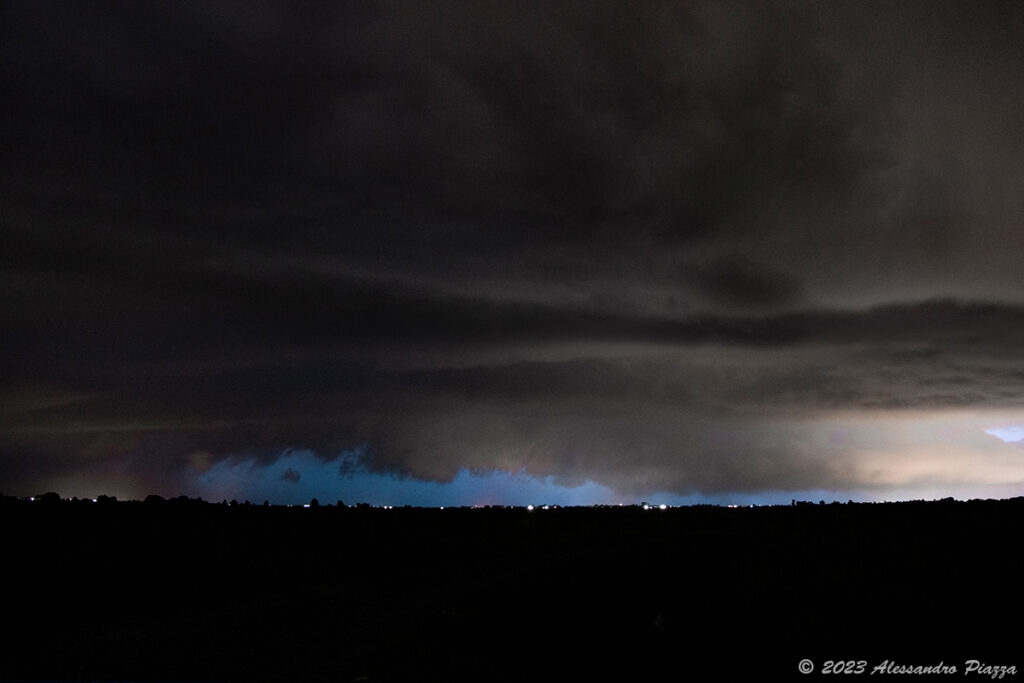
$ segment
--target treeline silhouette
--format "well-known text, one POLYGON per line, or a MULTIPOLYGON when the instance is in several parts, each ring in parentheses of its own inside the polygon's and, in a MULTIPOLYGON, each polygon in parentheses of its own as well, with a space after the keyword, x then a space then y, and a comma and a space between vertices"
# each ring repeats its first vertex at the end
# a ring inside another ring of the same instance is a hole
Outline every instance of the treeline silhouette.
POLYGON ((911 664, 962 663, 969 658, 1000 664, 1024 665, 1015 618, 1022 607, 1020 529, 1024 520, 1024 499, 887 503, 805 504, 736 508, 706 506, 660 509, 656 506, 536 508, 386 508, 338 503, 283 506, 150 496, 142 501, 119 501, 111 497, 75 500, 48 493, 28 498, 0 496, 0 522, 4 531, 2 602, 9 632, 0 661, 0 679, 187 681, 607 680, 667 676, 674 680, 808 680, 796 670, 799 660, 866 660, 872 667, 886 659, 911 664))
MULTIPOLYGON (((786 506, 778 504, 764 505, 744 505, 698 504, 681 506, 651 505, 645 501, 629 505, 617 504, 602 504, 578 506, 548 505, 479 505, 451 507, 447 509, 502 509, 506 510, 525 509, 561 509, 565 508, 582 509, 663 509, 692 510, 714 508, 781 508, 786 506)), ((792 499, 789 507, 851 505, 889 506, 971 504, 1024 505, 1024 497, 1005 499, 975 499, 967 501, 959 501, 952 497, 938 500, 919 499, 903 501, 859 502, 851 500, 846 502, 834 501, 827 503, 823 500, 817 502, 792 499)), ((119 501, 116 496, 100 495, 96 498, 62 498, 58 493, 51 491, 30 497, 6 496, 0 492, 0 504, 21 504, 30 503, 45 504, 68 503, 85 505, 99 503, 125 503, 138 504, 138 500, 119 501)), ((192 498, 182 495, 168 499, 156 494, 149 494, 141 502, 148 504, 242 506, 251 507, 257 504, 247 500, 240 502, 236 499, 229 501, 225 499, 219 502, 207 501, 200 497, 192 498)), ((295 507, 314 508, 322 506, 317 497, 313 497, 308 504, 271 504, 267 499, 262 502, 262 507, 290 508, 295 507)), ((362 502, 349 506, 339 499, 336 504, 326 503, 323 507, 394 509, 394 506, 374 505, 362 502)), ((413 506, 406 504, 401 509, 436 509, 432 507, 413 506)))

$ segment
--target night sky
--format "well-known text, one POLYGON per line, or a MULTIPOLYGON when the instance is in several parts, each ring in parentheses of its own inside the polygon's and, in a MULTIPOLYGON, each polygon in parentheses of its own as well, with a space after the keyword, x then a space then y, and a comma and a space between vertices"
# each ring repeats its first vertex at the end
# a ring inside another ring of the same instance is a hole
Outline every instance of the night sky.
POLYGON ((244 500, 454 504, 757 501, 998 497, 1024 495, 1024 4, 1011 2, 299 2, 10 1, 0 7, 0 492, 15 495, 185 495, 244 500))

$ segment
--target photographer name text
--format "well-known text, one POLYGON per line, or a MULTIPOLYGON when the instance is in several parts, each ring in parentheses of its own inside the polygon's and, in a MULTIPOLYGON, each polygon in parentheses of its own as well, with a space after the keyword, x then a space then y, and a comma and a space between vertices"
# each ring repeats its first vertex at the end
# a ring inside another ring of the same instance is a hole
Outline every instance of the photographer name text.
MULTIPOLYGON (((823 675, 843 674, 896 675, 953 675, 957 674, 968 675, 972 674, 997 680, 1008 676, 1014 676, 1018 673, 1015 665, 992 664, 973 659, 966 660, 962 667, 941 661, 936 664, 927 665, 903 663, 887 659, 872 667, 866 660, 825 660, 818 672, 823 675)), ((802 659, 797 666, 801 673, 810 674, 815 672, 816 666, 811 659, 802 659)))

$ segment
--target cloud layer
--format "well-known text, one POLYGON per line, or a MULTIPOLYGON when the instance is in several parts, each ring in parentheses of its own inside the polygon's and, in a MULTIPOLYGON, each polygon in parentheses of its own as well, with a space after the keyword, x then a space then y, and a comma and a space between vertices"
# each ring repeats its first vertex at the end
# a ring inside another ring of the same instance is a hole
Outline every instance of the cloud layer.
POLYGON ((901 5, 584 3, 542 8, 505 3, 348 5, 213 2, 195 8, 134 3, 64 5, 42 1, 8 3, 0 27, 3 86, 11 96, 0 164, 0 343, 0 481, 11 492, 73 481, 176 494, 217 462, 245 459, 268 465, 288 449, 311 449, 328 461, 362 448, 360 466, 402 477, 450 482, 462 469, 522 471, 568 484, 590 480, 630 493, 782 490, 1020 481, 1019 450, 983 431, 1018 419, 1024 315, 1020 264, 1024 169, 1021 9, 1004 3, 901 5), (934 415, 945 415, 961 432, 933 431, 934 415))

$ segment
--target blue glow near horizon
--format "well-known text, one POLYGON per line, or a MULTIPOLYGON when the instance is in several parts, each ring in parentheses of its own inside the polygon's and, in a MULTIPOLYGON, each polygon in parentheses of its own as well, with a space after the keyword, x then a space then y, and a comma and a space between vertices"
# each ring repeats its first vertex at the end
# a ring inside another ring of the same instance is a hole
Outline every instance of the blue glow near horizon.
POLYGON ((525 474, 497 471, 480 475, 461 469, 452 482, 444 483, 398 478, 390 475, 359 471, 344 475, 339 472, 340 460, 324 461, 308 451, 288 453, 269 466, 260 466, 251 461, 217 463, 199 478, 196 494, 208 500, 233 499, 260 502, 267 500, 276 504, 304 504, 316 497, 322 504, 333 503, 340 499, 349 504, 364 502, 373 505, 407 505, 427 507, 477 505, 525 505, 529 504, 572 505, 610 504, 624 502, 623 497, 606 487, 591 481, 576 487, 565 487, 553 483, 553 477, 537 478, 525 474), (297 482, 281 479, 288 469, 300 473, 297 482))
MULTIPOLYGON (((789 504, 791 500, 855 502, 941 498, 951 494, 941 491, 891 490, 888 495, 862 491, 812 490, 680 495, 666 492, 656 492, 635 496, 624 495, 593 481, 574 487, 557 485, 551 476, 539 478, 522 473, 498 471, 481 474, 461 469, 452 482, 444 483, 399 478, 360 470, 344 475, 338 469, 346 457, 325 462, 309 451, 295 451, 284 455, 270 465, 263 466, 251 461, 224 461, 217 463, 199 477, 192 494, 210 501, 231 500, 299 505, 316 498, 322 504, 335 504, 339 499, 350 505, 357 504, 427 507, 489 505, 549 505, 570 506, 632 504, 643 502, 676 506, 704 504, 749 506, 754 505, 789 504), (298 473, 298 480, 281 478, 289 470, 298 473)), ((955 497, 1006 497, 1019 492, 985 490, 955 497)), ((349 454, 349 463, 357 454, 349 454)))

